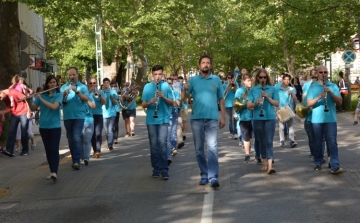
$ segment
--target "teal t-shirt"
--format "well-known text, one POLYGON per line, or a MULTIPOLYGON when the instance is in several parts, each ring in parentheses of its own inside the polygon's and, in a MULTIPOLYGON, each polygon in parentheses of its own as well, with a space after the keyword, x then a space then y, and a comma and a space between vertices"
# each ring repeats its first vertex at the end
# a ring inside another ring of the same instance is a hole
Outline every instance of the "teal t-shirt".
MULTIPOLYGON (((252 111, 247 109, 247 107, 246 107, 243 109, 238 113, 237 112, 240 121, 251 121, 252 119, 252 111)), ((247 98, 243 98, 244 95, 246 91, 246 88, 244 87, 242 87, 238 89, 235 94, 235 98, 241 99, 240 100, 241 103, 247 104, 247 98)))
POLYGON ((61 115, 60 108, 62 101, 63 96, 62 93, 58 92, 54 92, 53 95, 50 96, 46 93, 41 94, 41 97, 46 101, 50 103, 58 102, 60 106, 55 110, 53 110, 48 107, 37 97, 35 98, 34 103, 35 105, 40 106, 40 112, 39 127, 41 128, 48 129, 57 128, 61 128, 61 115))
POLYGON ((185 90, 185 98, 187 98, 187 99, 184 103, 183 101, 182 108, 183 109, 188 109, 188 102, 189 94, 190 96, 189 90, 185 90))
MULTIPOLYGON (((165 124, 169 123, 169 122, 171 115, 171 106, 166 103, 162 98, 158 98, 158 108, 157 110, 158 118, 154 118, 153 116, 155 112, 155 108, 156 104, 154 103, 147 107, 146 124, 149 125, 154 125, 165 124)), ((153 81, 145 85, 142 96, 142 101, 148 102, 152 100, 151 99, 155 97, 156 89, 156 85, 153 81)), ((162 92, 164 96, 165 97, 171 99, 173 98, 172 94, 172 90, 170 86, 167 82, 161 81, 158 85, 158 91, 162 92)))
POLYGON ((116 116, 116 104, 113 104, 112 99, 111 101, 110 95, 112 95, 116 101, 117 99, 118 101, 118 95, 116 91, 112 89, 108 89, 107 91, 105 90, 103 90, 105 101, 106 99, 106 104, 104 105, 102 105, 103 118, 117 117, 116 116))
MULTIPOLYGON (((313 106, 311 123, 328 123, 335 122, 337 121, 336 112, 336 108, 335 110, 336 105, 335 103, 329 94, 327 94, 327 103, 329 111, 328 112, 324 112, 324 106, 325 108, 324 102, 324 98, 321 99, 317 101, 317 103, 313 106)), ((317 97, 324 91, 323 86, 324 85, 320 85, 318 81, 313 84, 309 88, 307 96, 307 100, 309 100, 313 99, 317 97)), ((327 82, 325 86, 330 89, 332 93, 336 96, 340 96, 340 93, 338 87, 334 84, 330 82, 327 82)))
MULTIPOLYGON (((312 80, 305 82, 304 84, 302 88, 303 88, 303 95, 306 95, 302 101, 302 102, 306 107, 307 105, 307 97, 308 91, 310 87, 312 84, 312 80)), ((306 120, 311 122, 312 118, 312 111, 309 109, 307 113, 306 120)))
MULTIPOLYGON (((85 118, 84 125, 88 124, 92 124, 94 123, 93 112, 92 114, 92 109, 88 104, 87 102, 86 104, 86 114, 85 118)), ((91 92, 88 98, 89 98, 89 101, 94 102, 94 94, 95 93, 91 92)))
POLYGON ((289 88, 295 95, 296 93, 296 89, 293 87, 288 86, 286 89, 283 89, 281 86, 278 90, 279 98, 279 108, 286 106, 284 105, 289 105, 291 109, 293 109, 294 111, 293 99, 289 93, 288 92, 289 88))
MULTIPOLYGON (((64 120, 77 119, 85 119, 86 111, 86 102, 82 100, 81 99, 73 90, 70 90, 68 95, 67 96, 67 103, 62 105, 63 111, 63 118, 64 120)), ((89 94, 87 86, 78 81, 78 82, 74 85, 77 91, 86 96, 89 96, 89 94)), ((67 90, 70 84, 71 83, 66 83, 61 87, 60 92, 62 93, 66 90, 67 90)))
MULTIPOLYGON (((260 114, 261 106, 260 104, 255 107, 253 113, 253 119, 256 120, 275 120, 276 118, 276 113, 273 105, 265 98, 264 99, 263 108, 263 112, 264 116, 260 117, 259 114, 260 114)), ((247 101, 252 101, 254 104, 257 100, 257 99, 261 97, 262 88, 259 84, 251 88, 247 98, 247 101)), ((274 100, 279 100, 279 96, 278 91, 275 87, 270 85, 266 85, 264 90, 269 96, 271 98, 274 100)))
MULTIPOLYGON (((100 96, 97 98, 94 97, 95 105, 96 105, 95 108, 92 108, 92 114, 95 115, 101 115, 103 114, 102 107, 103 104, 102 104, 100 96)), ((105 98, 105 96, 102 90, 99 90, 99 95, 100 93, 102 97, 105 98)))
POLYGON ((218 120, 218 101, 224 97, 224 93, 220 78, 216 75, 210 74, 208 78, 206 78, 201 75, 197 75, 190 78, 189 81, 190 86, 189 91, 193 98, 193 103, 192 107, 193 111, 190 119, 207 119, 218 120))
MULTIPOLYGON (((237 90, 234 90, 230 89, 227 94, 225 100, 225 108, 229 108, 233 107, 233 104, 235 96, 235 91, 237 90)), ((228 86, 228 84, 223 84, 224 95, 225 97, 225 90, 228 86)))
POLYGON ((136 109, 136 100, 134 100, 130 106, 126 109, 122 109, 125 110, 131 110, 136 109))

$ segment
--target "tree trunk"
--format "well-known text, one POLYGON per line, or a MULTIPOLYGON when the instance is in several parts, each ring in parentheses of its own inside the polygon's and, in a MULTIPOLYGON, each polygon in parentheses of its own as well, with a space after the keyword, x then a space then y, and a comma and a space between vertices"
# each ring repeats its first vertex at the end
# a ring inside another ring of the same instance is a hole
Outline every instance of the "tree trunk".
MULTIPOLYGON (((19 50, 20 42, 20 28, 17 11, 18 7, 18 2, 6 2, 0 1, 0 15, 1 13, 0 22, 0 44, 1 48, 0 53, 0 89, 9 88, 11 79, 15 74, 19 74, 21 70, 20 69, 19 57, 20 49, 19 50)), ((0 106, 3 106, 2 102, 0 106)))
POLYGON ((286 36, 284 36, 283 41, 283 46, 284 58, 285 58, 288 71, 290 74, 290 75, 294 76, 295 74, 295 61, 296 57, 293 55, 289 55, 288 51, 289 51, 288 47, 288 43, 286 39, 286 36))

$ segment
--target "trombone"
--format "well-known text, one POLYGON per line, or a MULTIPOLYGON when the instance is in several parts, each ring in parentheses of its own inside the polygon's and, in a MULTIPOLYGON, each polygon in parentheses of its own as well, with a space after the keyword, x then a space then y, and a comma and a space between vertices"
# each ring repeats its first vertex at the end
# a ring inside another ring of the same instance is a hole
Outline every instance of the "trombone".
MULTIPOLYGON (((58 88, 61 86, 57 86, 53 88, 51 88, 37 93, 41 94, 58 88)), ((23 101, 27 99, 31 98, 35 95, 33 94, 28 96, 27 96, 18 100, 17 102, 23 101)))

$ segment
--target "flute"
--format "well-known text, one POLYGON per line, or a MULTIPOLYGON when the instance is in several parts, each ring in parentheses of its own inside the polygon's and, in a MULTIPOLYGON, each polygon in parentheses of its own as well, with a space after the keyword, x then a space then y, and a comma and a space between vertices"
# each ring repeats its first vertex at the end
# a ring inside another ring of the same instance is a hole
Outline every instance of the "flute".
MULTIPOLYGON (((41 94, 55 89, 61 87, 59 86, 52 88, 39 92, 37 93, 41 94)), ((17 102, 19 102, 33 97, 35 95, 30 95, 28 96, 27 96, 18 100, 17 102)))

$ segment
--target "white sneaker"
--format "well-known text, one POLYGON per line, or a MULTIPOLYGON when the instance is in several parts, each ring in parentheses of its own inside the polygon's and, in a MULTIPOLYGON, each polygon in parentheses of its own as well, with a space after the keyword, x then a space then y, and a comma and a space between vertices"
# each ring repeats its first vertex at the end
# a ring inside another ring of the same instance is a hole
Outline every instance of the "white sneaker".
POLYGON ((36 147, 36 143, 32 144, 31 145, 31 149, 35 149, 36 147))
POLYGON ((178 153, 177 150, 175 148, 172 148, 172 156, 178 155, 176 154, 178 153))
POLYGON ((228 138, 232 139, 234 137, 231 133, 228 137, 228 138))
POLYGON ((53 174, 51 173, 45 178, 48 180, 52 179, 53 174))
POLYGON ((239 136, 235 135, 234 134, 233 139, 238 139, 238 137, 239 136))
POLYGON ((57 179, 57 174, 56 173, 52 173, 51 175, 51 179, 54 181, 58 180, 57 179))
POLYGON ((15 148, 15 152, 20 152, 21 149, 17 147, 15 148))

